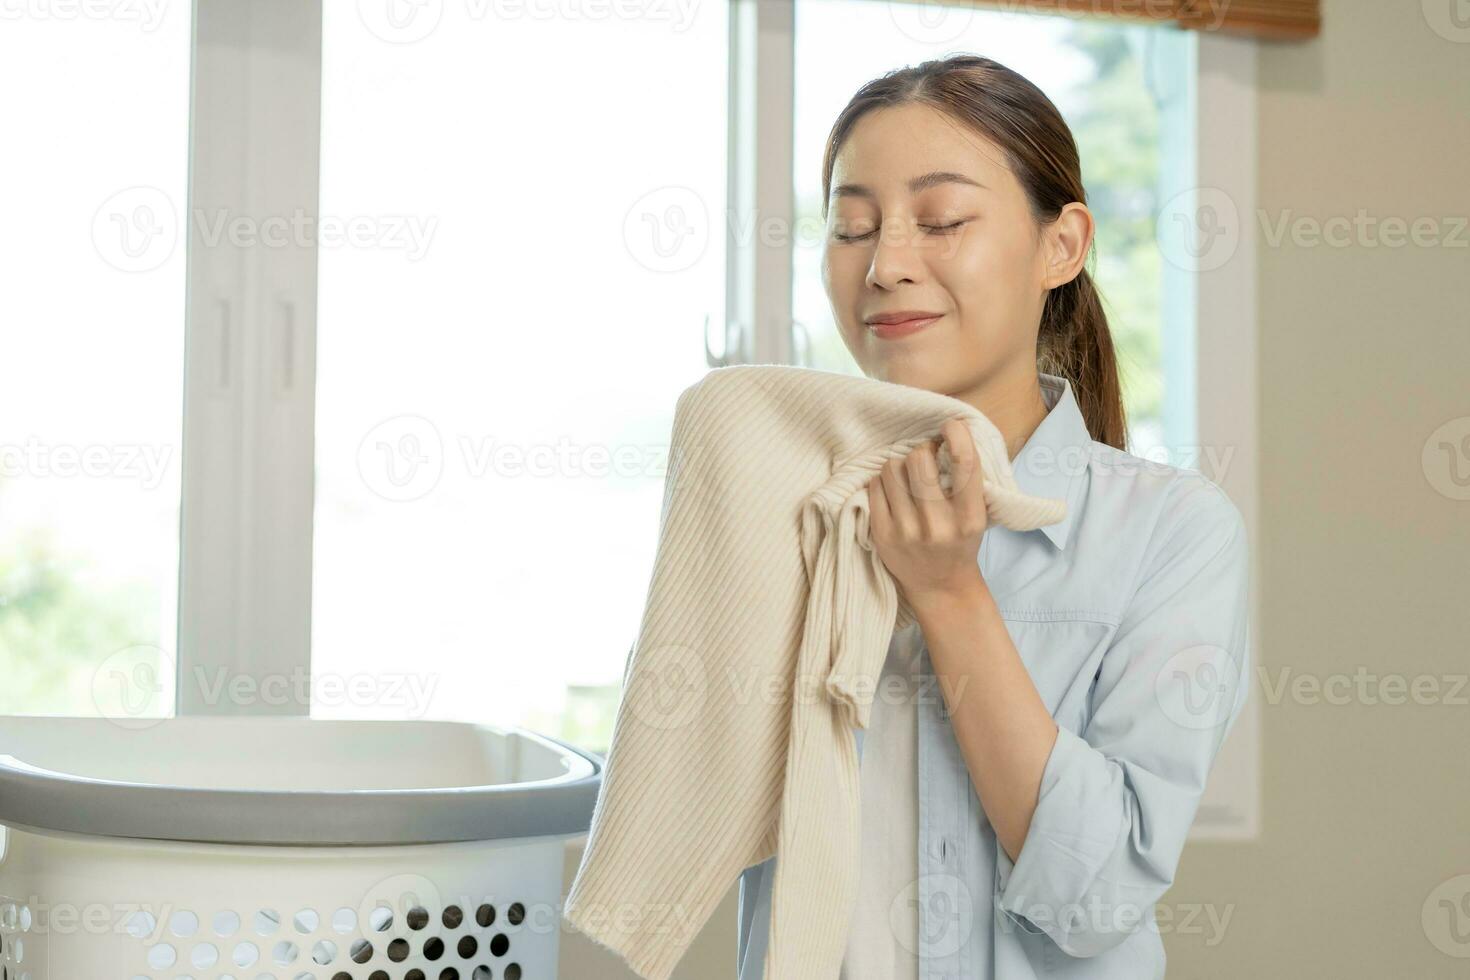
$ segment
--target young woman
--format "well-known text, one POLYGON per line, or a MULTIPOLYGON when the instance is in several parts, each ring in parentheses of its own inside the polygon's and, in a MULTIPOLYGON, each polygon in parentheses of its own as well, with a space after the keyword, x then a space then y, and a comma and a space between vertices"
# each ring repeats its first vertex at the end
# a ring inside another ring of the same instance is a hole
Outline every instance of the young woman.
MULTIPOLYGON (((989 59, 963 55, 895 71, 862 87, 836 121, 824 159, 825 285, 845 343, 867 376, 949 394, 980 409, 1004 435, 1018 484, 1029 493, 1066 499, 1068 516, 1058 524, 1025 533, 987 525, 976 451, 963 425, 951 422, 941 433, 956 461, 956 487, 948 496, 937 489, 936 443, 889 463, 868 486, 873 545, 918 616, 912 635, 895 635, 868 729, 856 733, 861 756, 863 865, 842 980, 1065 977, 1138 980, 1164 977, 1165 957, 1154 906, 1170 886, 1210 769, 1247 693, 1247 540, 1239 510, 1215 484, 1198 472, 1147 462, 1124 451, 1125 427, 1117 368, 1102 303, 1086 267, 1094 232, 1073 137, 1055 106, 1028 80, 989 59)), ((774 857, 741 875, 740 980, 760 976, 768 934, 774 857)))

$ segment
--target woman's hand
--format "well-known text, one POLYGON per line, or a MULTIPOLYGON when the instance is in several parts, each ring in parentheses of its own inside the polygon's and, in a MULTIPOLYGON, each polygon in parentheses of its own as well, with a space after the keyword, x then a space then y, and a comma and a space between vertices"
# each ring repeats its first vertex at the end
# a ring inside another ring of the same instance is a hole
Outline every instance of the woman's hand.
POLYGON ((947 599, 984 584, 978 565, 978 550, 989 521, 983 491, 983 471, 972 436, 964 422, 954 418, 943 425, 940 438, 918 445, 905 456, 888 461, 868 484, 871 538, 875 549, 912 608, 932 599, 947 599), (936 452, 941 439, 951 454, 951 492, 947 497, 940 486, 936 452))

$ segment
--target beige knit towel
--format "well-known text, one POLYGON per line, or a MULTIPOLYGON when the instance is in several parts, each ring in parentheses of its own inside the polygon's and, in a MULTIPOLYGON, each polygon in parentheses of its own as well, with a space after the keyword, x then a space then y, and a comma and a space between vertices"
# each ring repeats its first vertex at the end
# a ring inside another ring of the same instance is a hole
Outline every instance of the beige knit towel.
MULTIPOLYGON (((865 728, 892 634, 915 620, 869 540, 867 484, 884 462, 935 436, 948 418, 965 418, 981 458, 989 520, 1022 531, 1063 519, 1066 502, 1029 496, 1017 489, 1002 435, 982 413, 960 400, 918 388, 841 374, 780 365, 742 365, 714 369, 677 398, 656 555, 637 642, 630 656, 587 846, 563 910, 568 923, 618 954, 642 979, 664 980, 743 870, 777 853, 765 980, 836 980, 859 879, 859 768, 852 728, 865 728)), ((941 450, 942 485, 948 488, 949 452, 941 450)))

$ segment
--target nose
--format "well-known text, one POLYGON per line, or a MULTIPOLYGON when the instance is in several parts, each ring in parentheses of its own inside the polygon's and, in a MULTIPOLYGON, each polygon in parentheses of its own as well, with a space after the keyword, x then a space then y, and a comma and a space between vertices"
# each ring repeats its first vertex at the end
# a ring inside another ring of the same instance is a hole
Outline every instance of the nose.
POLYGON ((890 290, 905 282, 912 284, 922 281, 924 265, 915 233, 917 229, 914 223, 895 218, 884 222, 878 231, 876 243, 865 282, 869 287, 890 290))

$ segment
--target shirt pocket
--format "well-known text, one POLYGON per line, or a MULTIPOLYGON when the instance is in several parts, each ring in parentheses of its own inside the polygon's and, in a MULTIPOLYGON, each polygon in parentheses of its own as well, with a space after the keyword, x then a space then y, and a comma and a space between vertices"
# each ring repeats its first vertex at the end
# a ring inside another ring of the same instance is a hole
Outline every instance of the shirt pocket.
POLYGON ((1002 610, 1002 616, 1013 643, 1048 711, 1057 722, 1078 733, 1082 732, 1090 712, 1091 691, 1104 653, 1116 629, 1116 621, 1102 615, 1047 611, 1002 610))

